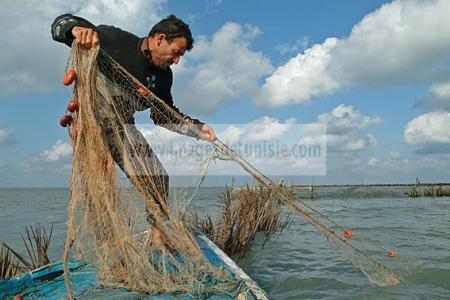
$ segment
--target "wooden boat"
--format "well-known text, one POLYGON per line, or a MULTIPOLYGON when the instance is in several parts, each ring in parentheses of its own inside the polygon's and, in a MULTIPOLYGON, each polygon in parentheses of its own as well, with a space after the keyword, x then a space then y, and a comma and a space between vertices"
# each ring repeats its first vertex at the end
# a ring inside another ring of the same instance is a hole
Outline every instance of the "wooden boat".
MULTIPOLYGON (((63 276, 63 266, 62 262, 56 262, 24 274, 8 279, 0 280, 0 299, 13 299, 16 295, 20 295, 25 299, 64 299, 66 296, 66 290, 63 276)), ((138 293, 123 289, 102 288, 99 283, 92 267, 82 262, 70 262, 69 265, 74 293, 75 299, 156 299, 160 300, 165 299, 195 299, 192 295, 179 294, 175 295, 171 294, 147 295, 138 293)), ((197 233, 196 236, 200 247, 206 259, 214 265, 218 267, 222 267, 228 271, 238 279, 240 283, 239 291, 233 294, 224 294, 210 295, 205 299, 268 299, 266 293, 229 257, 203 234, 197 233)))

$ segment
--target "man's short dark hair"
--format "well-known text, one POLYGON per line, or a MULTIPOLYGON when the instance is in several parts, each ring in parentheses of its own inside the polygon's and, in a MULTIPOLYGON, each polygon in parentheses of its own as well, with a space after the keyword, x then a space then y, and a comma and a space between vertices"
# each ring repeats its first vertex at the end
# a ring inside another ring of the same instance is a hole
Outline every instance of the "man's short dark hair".
POLYGON ((180 37, 184 37, 187 41, 187 49, 188 51, 192 49, 194 40, 193 40, 189 25, 184 22, 180 19, 173 15, 169 15, 169 16, 155 24, 151 29, 148 35, 150 37, 160 33, 165 34, 166 39, 169 43, 173 41, 173 39, 180 37))

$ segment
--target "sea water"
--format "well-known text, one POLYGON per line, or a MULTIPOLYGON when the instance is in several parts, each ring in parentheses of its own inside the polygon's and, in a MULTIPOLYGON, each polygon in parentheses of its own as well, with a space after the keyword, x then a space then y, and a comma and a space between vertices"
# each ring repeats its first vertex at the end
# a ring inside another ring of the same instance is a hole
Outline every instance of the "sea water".
MULTIPOLYGON (((341 255, 338 251, 328 244, 325 238, 299 216, 292 214, 292 222, 281 234, 277 234, 262 247, 263 237, 258 235, 250 252, 234 260, 266 291, 271 299, 450 299, 450 198, 406 198, 401 188, 390 187, 390 192, 386 193, 387 188, 348 190, 336 187, 319 190, 313 199, 305 201, 324 212, 340 224, 352 229, 355 234, 361 234, 378 241, 388 248, 396 251, 399 257, 406 257, 413 262, 421 262, 422 266, 409 270, 399 286, 383 288, 373 285, 341 255)), ((53 225, 53 235, 49 253, 51 259, 56 260, 61 257, 65 240, 65 231, 69 193, 68 189, 2 188, 0 192, 0 242, 5 242, 25 254, 21 238, 25 226, 40 223, 49 229, 53 225)), ((193 204, 200 212, 215 215, 219 212, 220 200, 224 188, 201 188, 197 193, 193 204)))

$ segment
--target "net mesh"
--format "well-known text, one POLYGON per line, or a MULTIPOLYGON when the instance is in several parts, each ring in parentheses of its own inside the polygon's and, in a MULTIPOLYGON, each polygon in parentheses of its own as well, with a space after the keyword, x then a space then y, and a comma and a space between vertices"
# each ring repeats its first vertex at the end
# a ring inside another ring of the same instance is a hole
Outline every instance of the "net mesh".
MULTIPOLYGON (((287 190, 282 188, 276 184, 269 178, 263 174, 248 162, 237 154, 234 150, 219 141, 215 141, 215 156, 223 160, 230 160, 237 163, 250 174, 263 186, 273 191, 274 197, 285 205, 289 207, 311 225, 316 228, 319 232, 359 270, 365 275, 370 282, 380 287, 393 286, 398 285, 401 280, 401 276, 387 266, 388 262, 386 258, 398 258, 396 253, 385 248, 378 243, 362 236, 354 235, 352 231, 338 224, 328 216, 322 213, 306 202, 298 198, 287 190)), ((409 268, 413 265, 418 267, 418 264, 410 264, 409 260, 405 259, 400 266, 409 268)), ((405 273, 405 269, 401 272, 405 273)))
MULTIPOLYGON (((130 112, 150 101, 150 95, 142 93, 140 84, 106 54, 99 50, 84 51, 74 46, 69 63, 77 75, 72 101, 78 104, 78 111, 72 114, 74 119, 69 128, 74 149, 67 239, 64 257, 66 265, 73 244, 84 259, 92 263, 103 286, 122 287, 146 293, 185 293, 199 296, 216 292, 231 291, 237 282, 228 273, 216 268, 203 257, 195 238, 185 224, 183 211, 170 210, 168 203, 168 176, 158 159, 134 125, 126 125, 130 112), (134 188, 121 184, 115 162, 119 165, 134 188), (205 278, 209 276, 215 278, 212 286, 205 278)), ((166 125, 180 131, 185 121, 164 111, 164 106, 153 100, 152 112, 160 118, 166 118, 166 125)), ((70 299, 71 295, 71 283, 66 266, 65 275, 70 299)))
MULTIPOLYGON (((70 128, 74 151, 67 240, 64 259, 66 263, 70 249, 74 243, 81 254, 94 263, 100 280, 104 286, 124 287, 148 293, 176 292, 195 294, 202 294, 229 290, 237 286, 227 273, 214 267, 204 259, 196 241, 186 224, 185 215, 186 203, 181 210, 176 211, 168 206, 168 175, 140 132, 132 125, 126 125, 135 111, 150 107, 152 116, 161 125, 173 131, 198 136, 200 130, 144 87, 124 69, 101 50, 83 51, 74 46, 69 63, 78 74, 72 100, 79 103, 79 111, 73 114, 74 120, 70 128), (115 165, 116 161, 138 193, 132 193, 129 187, 121 187, 115 165), (211 275, 217 280, 213 286, 205 284, 204 278, 211 275)), ((379 286, 392 286, 400 283, 400 276, 377 259, 375 253, 390 252, 376 243, 353 234, 322 213, 276 184, 218 139, 213 142, 214 152, 209 159, 231 160, 237 163, 263 186, 272 190, 274 197, 300 215, 320 232, 339 250, 373 283, 379 286)), ((67 286, 70 292, 70 280, 66 267, 65 272, 67 286)))

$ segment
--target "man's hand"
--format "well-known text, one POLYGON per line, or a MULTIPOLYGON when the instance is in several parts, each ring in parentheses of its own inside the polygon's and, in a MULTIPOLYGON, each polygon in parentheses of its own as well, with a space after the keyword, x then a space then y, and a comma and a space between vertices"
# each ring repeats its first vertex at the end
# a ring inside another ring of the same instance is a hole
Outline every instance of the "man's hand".
POLYGON ((72 34, 75 39, 76 43, 85 49, 88 49, 97 47, 99 43, 98 35, 97 34, 93 29, 84 27, 74 26, 71 31, 72 34))
POLYGON ((200 136, 202 139, 207 141, 212 142, 217 139, 216 135, 212 127, 206 124, 204 124, 201 129, 201 133, 200 136))

